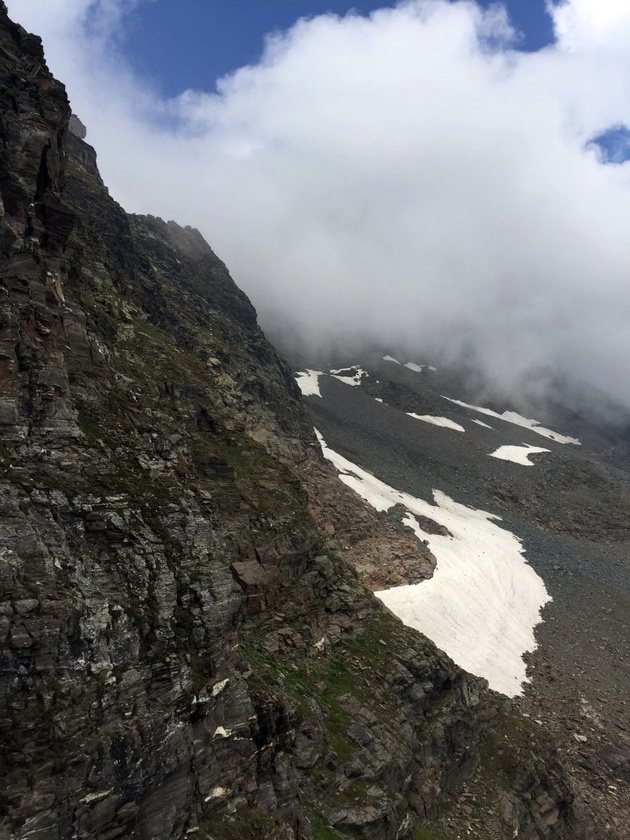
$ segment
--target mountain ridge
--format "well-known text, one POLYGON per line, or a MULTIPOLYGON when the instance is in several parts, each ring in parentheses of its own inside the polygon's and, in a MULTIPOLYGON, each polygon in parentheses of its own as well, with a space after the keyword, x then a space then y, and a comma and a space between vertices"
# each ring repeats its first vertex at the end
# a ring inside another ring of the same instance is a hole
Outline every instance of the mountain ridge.
MULTIPOLYGON (((578 838, 583 826, 555 751, 478 678, 465 674, 430 642, 395 620, 363 586, 333 533, 325 531, 326 488, 338 480, 322 458, 291 372, 259 330, 253 308, 215 255, 192 231, 152 217, 129 216, 113 201, 99 177, 94 150, 67 130, 71 112, 63 88, 46 69, 40 41, 10 21, 0 1, 0 81, 8 93, 0 121, 2 331, 0 617, 1 774, 0 836, 9 840, 130 837, 157 840, 190 836, 216 840, 360 837, 366 840, 406 840, 426 836, 441 804, 458 795, 476 767, 484 766, 505 798, 505 823, 518 838, 578 838), (500 731, 509 759, 497 766, 491 731, 500 731), (310 513, 319 507, 320 530, 310 513)), ((348 521, 362 505, 345 495, 348 521)))

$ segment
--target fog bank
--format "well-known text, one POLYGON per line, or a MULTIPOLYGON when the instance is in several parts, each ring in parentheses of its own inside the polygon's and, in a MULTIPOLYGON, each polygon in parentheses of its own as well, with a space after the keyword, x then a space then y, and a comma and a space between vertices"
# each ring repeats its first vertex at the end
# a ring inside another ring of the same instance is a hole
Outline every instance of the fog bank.
POLYGON ((627 229, 630 218, 630 163, 611 164, 592 139, 610 127, 630 124, 630 3, 626 0, 574 0, 552 7, 557 43, 537 53, 518 52, 518 38, 500 5, 485 13, 473 2, 414 0, 370 15, 319 16, 269 38, 261 61, 219 81, 216 91, 187 91, 175 100, 164 100, 129 68, 123 57, 124 27, 135 0, 46 0, 8 0, 11 16, 42 36, 51 70, 66 83, 74 109, 88 127, 88 140, 97 147, 101 171, 115 198, 128 210, 154 214, 198 227, 255 303, 264 327, 312 347, 372 340, 386 347, 434 348, 446 358, 473 360, 496 389, 512 393, 527 383, 539 390, 558 375, 596 386, 630 406, 630 252, 627 229))

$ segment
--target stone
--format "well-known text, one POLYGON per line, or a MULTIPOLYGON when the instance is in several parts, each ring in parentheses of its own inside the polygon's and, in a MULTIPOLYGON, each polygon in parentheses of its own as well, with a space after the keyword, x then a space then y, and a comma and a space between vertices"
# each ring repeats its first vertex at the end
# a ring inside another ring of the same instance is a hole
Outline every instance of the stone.
POLYGON ((0 402, 0 425, 14 425, 19 422, 19 417, 15 401, 3 399, 0 402))

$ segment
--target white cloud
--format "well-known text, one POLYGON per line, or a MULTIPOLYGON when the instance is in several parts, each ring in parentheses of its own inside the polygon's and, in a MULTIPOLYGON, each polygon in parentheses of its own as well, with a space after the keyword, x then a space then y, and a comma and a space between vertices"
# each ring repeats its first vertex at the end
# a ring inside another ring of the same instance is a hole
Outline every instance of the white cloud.
POLYGON ((549 10, 552 16, 557 39, 562 46, 578 50, 584 48, 603 47, 606 51, 613 47, 625 47, 627 43, 623 36, 627 32, 630 25, 630 6, 627 0, 571 0, 569 2, 549 4, 549 10))
POLYGON ((499 387, 510 387, 549 366, 599 385, 630 403, 626 361, 630 354, 630 295, 627 221, 630 216, 630 166, 605 166, 587 141, 610 124, 630 123, 630 53, 624 48, 630 37, 629 0, 574 0, 552 8, 558 43, 535 54, 515 52, 509 45, 514 36, 504 11, 483 12, 475 3, 419 0, 364 16, 318 16, 270 39, 260 64, 240 70, 220 82, 217 93, 191 91, 165 102, 125 65, 113 40, 131 0, 96 4, 86 0, 11 0, 11 15, 43 36, 51 68, 68 86, 74 108, 88 127, 88 139, 97 147, 102 173, 114 196, 129 210, 157 214, 199 227, 261 312, 263 323, 286 326, 309 340, 374 336, 394 346, 404 339, 412 349, 427 343, 456 355, 471 350, 499 387))

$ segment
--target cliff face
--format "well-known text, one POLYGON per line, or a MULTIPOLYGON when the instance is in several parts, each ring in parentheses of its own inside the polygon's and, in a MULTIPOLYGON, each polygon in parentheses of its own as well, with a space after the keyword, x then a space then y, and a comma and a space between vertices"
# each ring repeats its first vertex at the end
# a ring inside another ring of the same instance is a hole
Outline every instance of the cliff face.
MULTIPOLYGON (((0 118, 0 283, 0 466, 0 778, 0 838, 304 838, 411 838, 482 761, 494 766, 485 731, 502 703, 480 681, 464 674, 431 644, 386 613, 310 516, 309 503, 326 519, 321 488, 334 479, 320 458, 291 374, 258 328, 254 310, 198 232, 153 218, 128 216, 109 196, 96 170, 94 150, 68 131, 70 112, 63 87, 47 72, 39 40, 10 22, 0 1, 0 86, 5 91, 0 118)), ((547 746, 532 747, 527 733, 526 758, 500 770, 511 836, 577 838, 569 791, 547 746)))

